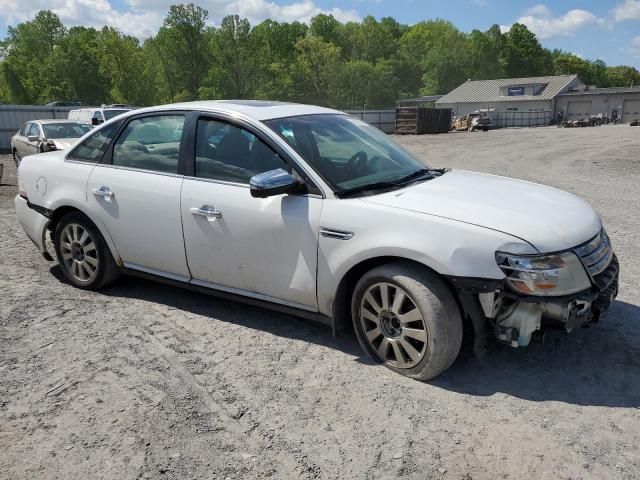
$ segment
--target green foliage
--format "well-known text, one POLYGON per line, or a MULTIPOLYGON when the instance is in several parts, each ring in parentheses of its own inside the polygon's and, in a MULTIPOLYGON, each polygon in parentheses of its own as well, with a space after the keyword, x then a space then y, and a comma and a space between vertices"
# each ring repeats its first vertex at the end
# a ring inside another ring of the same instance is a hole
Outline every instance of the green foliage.
POLYGON ((604 62, 582 59, 571 53, 543 48, 534 34, 523 25, 516 24, 504 34, 496 24, 486 31, 463 32, 447 21, 437 19, 406 26, 389 17, 378 20, 370 15, 358 22, 341 23, 330 15, 318 14, 308 24, 266 20, 252 27, 247 20, 235 15, 226 16, 217 27, 210 26, 207 11, 192 3, 171 6, 158 33, 142 42, 111 27, 99 29, 80 27, 66 28, 51 11, 41 11, 31 20, 8 28, 7 36, 0 42, 0 102, 43 103, 54 100, 80 100, 87 104, 126 103, 140 106, 186 100, 225 98, 259 98, 312 103, 348 109, 389 107, 399 98, 448 92, 468 79, 484 79, 577 73, 586 84, 601 86, 640 85, 640 71, 630 66, 607 67, 604 62))

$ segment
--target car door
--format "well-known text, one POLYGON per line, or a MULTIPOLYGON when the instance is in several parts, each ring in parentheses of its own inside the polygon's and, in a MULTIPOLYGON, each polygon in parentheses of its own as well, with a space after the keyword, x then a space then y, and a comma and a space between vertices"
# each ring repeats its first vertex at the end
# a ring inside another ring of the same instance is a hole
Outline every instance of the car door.
POLYGON ((23 125, 19 131, 13 138, 12 148, 16 150, 18 156, 23 157, 24 155, 27 129, 30 128, 30 123, 28 122, 23 125))
POLYGON ((182 190, 182 217, 186 252, 193 283, 278 302, 310 310, 317 310, 316 276, 318 238, 318 224, 323 200, 319 194, 281 195, 266 198, 253 198, 250 193, 249 180, 253 175, 278 168, 291 169, 291 164, 284 163, 284 153, 277 154, 272 147, 278 146, 266 138, 260 139, 258 130, 226 120, 208 117, 199 119, 195 128, 192 171, 185 178, 182 190))
POLYGON ((87 197, 89 210, 101 220, 106 227, 126 267, 187 282, 190 277, 185 257, 180 210, 180 191, 183 179, 182 172, 183 141, 182 137, 185 114, 168 112, 139 115, 129 118, 105 154, 101 163, 96 166, 89 177, 87 197))
POLYGON ((37 135, 37 128, 34 122, 30 122, 24 125, 22 132, 23 134, 18 137, 16 144, 16 149, 20 157, 23 158, 34 153, 35 152, 31 143, 28 138, 31 134, 32 130, 37 135))
POLYGON ((34 122, 35 123, 31 123, 31 126, 27 136, 26 149, 25 156, 35 154, 40 152, 41 139, 43 138, 43 133, 41 128, 39 124, 34 122), (30 140, 29 136, 30 137, 35 137, 35 140, 30 140))

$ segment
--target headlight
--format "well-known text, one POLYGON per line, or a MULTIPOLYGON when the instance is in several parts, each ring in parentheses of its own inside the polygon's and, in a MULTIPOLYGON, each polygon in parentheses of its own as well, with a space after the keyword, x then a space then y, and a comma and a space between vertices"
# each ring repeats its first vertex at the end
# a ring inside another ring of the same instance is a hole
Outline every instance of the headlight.
POLYGON ((573 252, 549 255, 529 256, 516 255, 500 252, 496 252, 496 261, 507 277, 507 283, 516 292, 527 295, 546 296, 554 296, 567 295, 588 289, 591 285, 590 281, 580 260, 573 252))

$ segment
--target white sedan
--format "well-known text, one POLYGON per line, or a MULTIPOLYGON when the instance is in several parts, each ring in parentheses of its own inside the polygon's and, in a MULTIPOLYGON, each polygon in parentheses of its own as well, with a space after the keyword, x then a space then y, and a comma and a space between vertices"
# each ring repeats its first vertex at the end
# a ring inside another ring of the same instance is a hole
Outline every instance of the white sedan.
POLYGON ((19 193, 14 202, 25 232, 49 260, 45 235, 50 235, 60 267, 70 282, 80 288, 99 289, 116 280, 121 273, 134 274, 263 305, 326 323, 337 333, 352 321, 358 339, 366 353, 395 371, 419 379, 430 379, 447 369, 458 355, 464 334, 473 335, 476 353, 481 354, 488 340, 495 339, 512 346, 526 346, 534 333, 553 322, 569 330, 597 319, 617 295, 618 264, 599 216, 588 204, 576 196, 549 187, 491 175, 427 167, 378 130, 344 113, 314 106, 254 101, 220 101, 187 103, 136 110, 108 122, 87 135, 70 151, 45 153, 25 158, 19 168, 19 193))
POLYGON ((74 121, 57 119, 45 119, 26 122, 15 135, 11 138, 10 145, 15 165, 18 166, 22 158, 35 154, 55 150, 63 150, 70 147, 81 137, 91 130, 92 126, 74 121))

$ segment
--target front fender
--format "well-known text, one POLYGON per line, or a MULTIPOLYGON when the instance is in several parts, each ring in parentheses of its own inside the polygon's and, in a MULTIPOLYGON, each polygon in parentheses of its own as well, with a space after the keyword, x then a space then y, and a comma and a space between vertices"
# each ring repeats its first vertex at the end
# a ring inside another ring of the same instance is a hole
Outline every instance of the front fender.
POLYGON ((323 227, 354 233, 348 240, 320 234, 319 245, 317 282, 319 311, 331 316, 338 287, 347 273, 360 264, 381 257, 392 257, 410 260, 421 264, 442 275, 474 278, 503 279, 504 274, 495 262, 495 251, 515 251, 532 254, 537 253, 533 247, 519 239, 504 233, 475 225, 435 216, 353 200, 326 200, 322 213, 321 223, 323 227))

